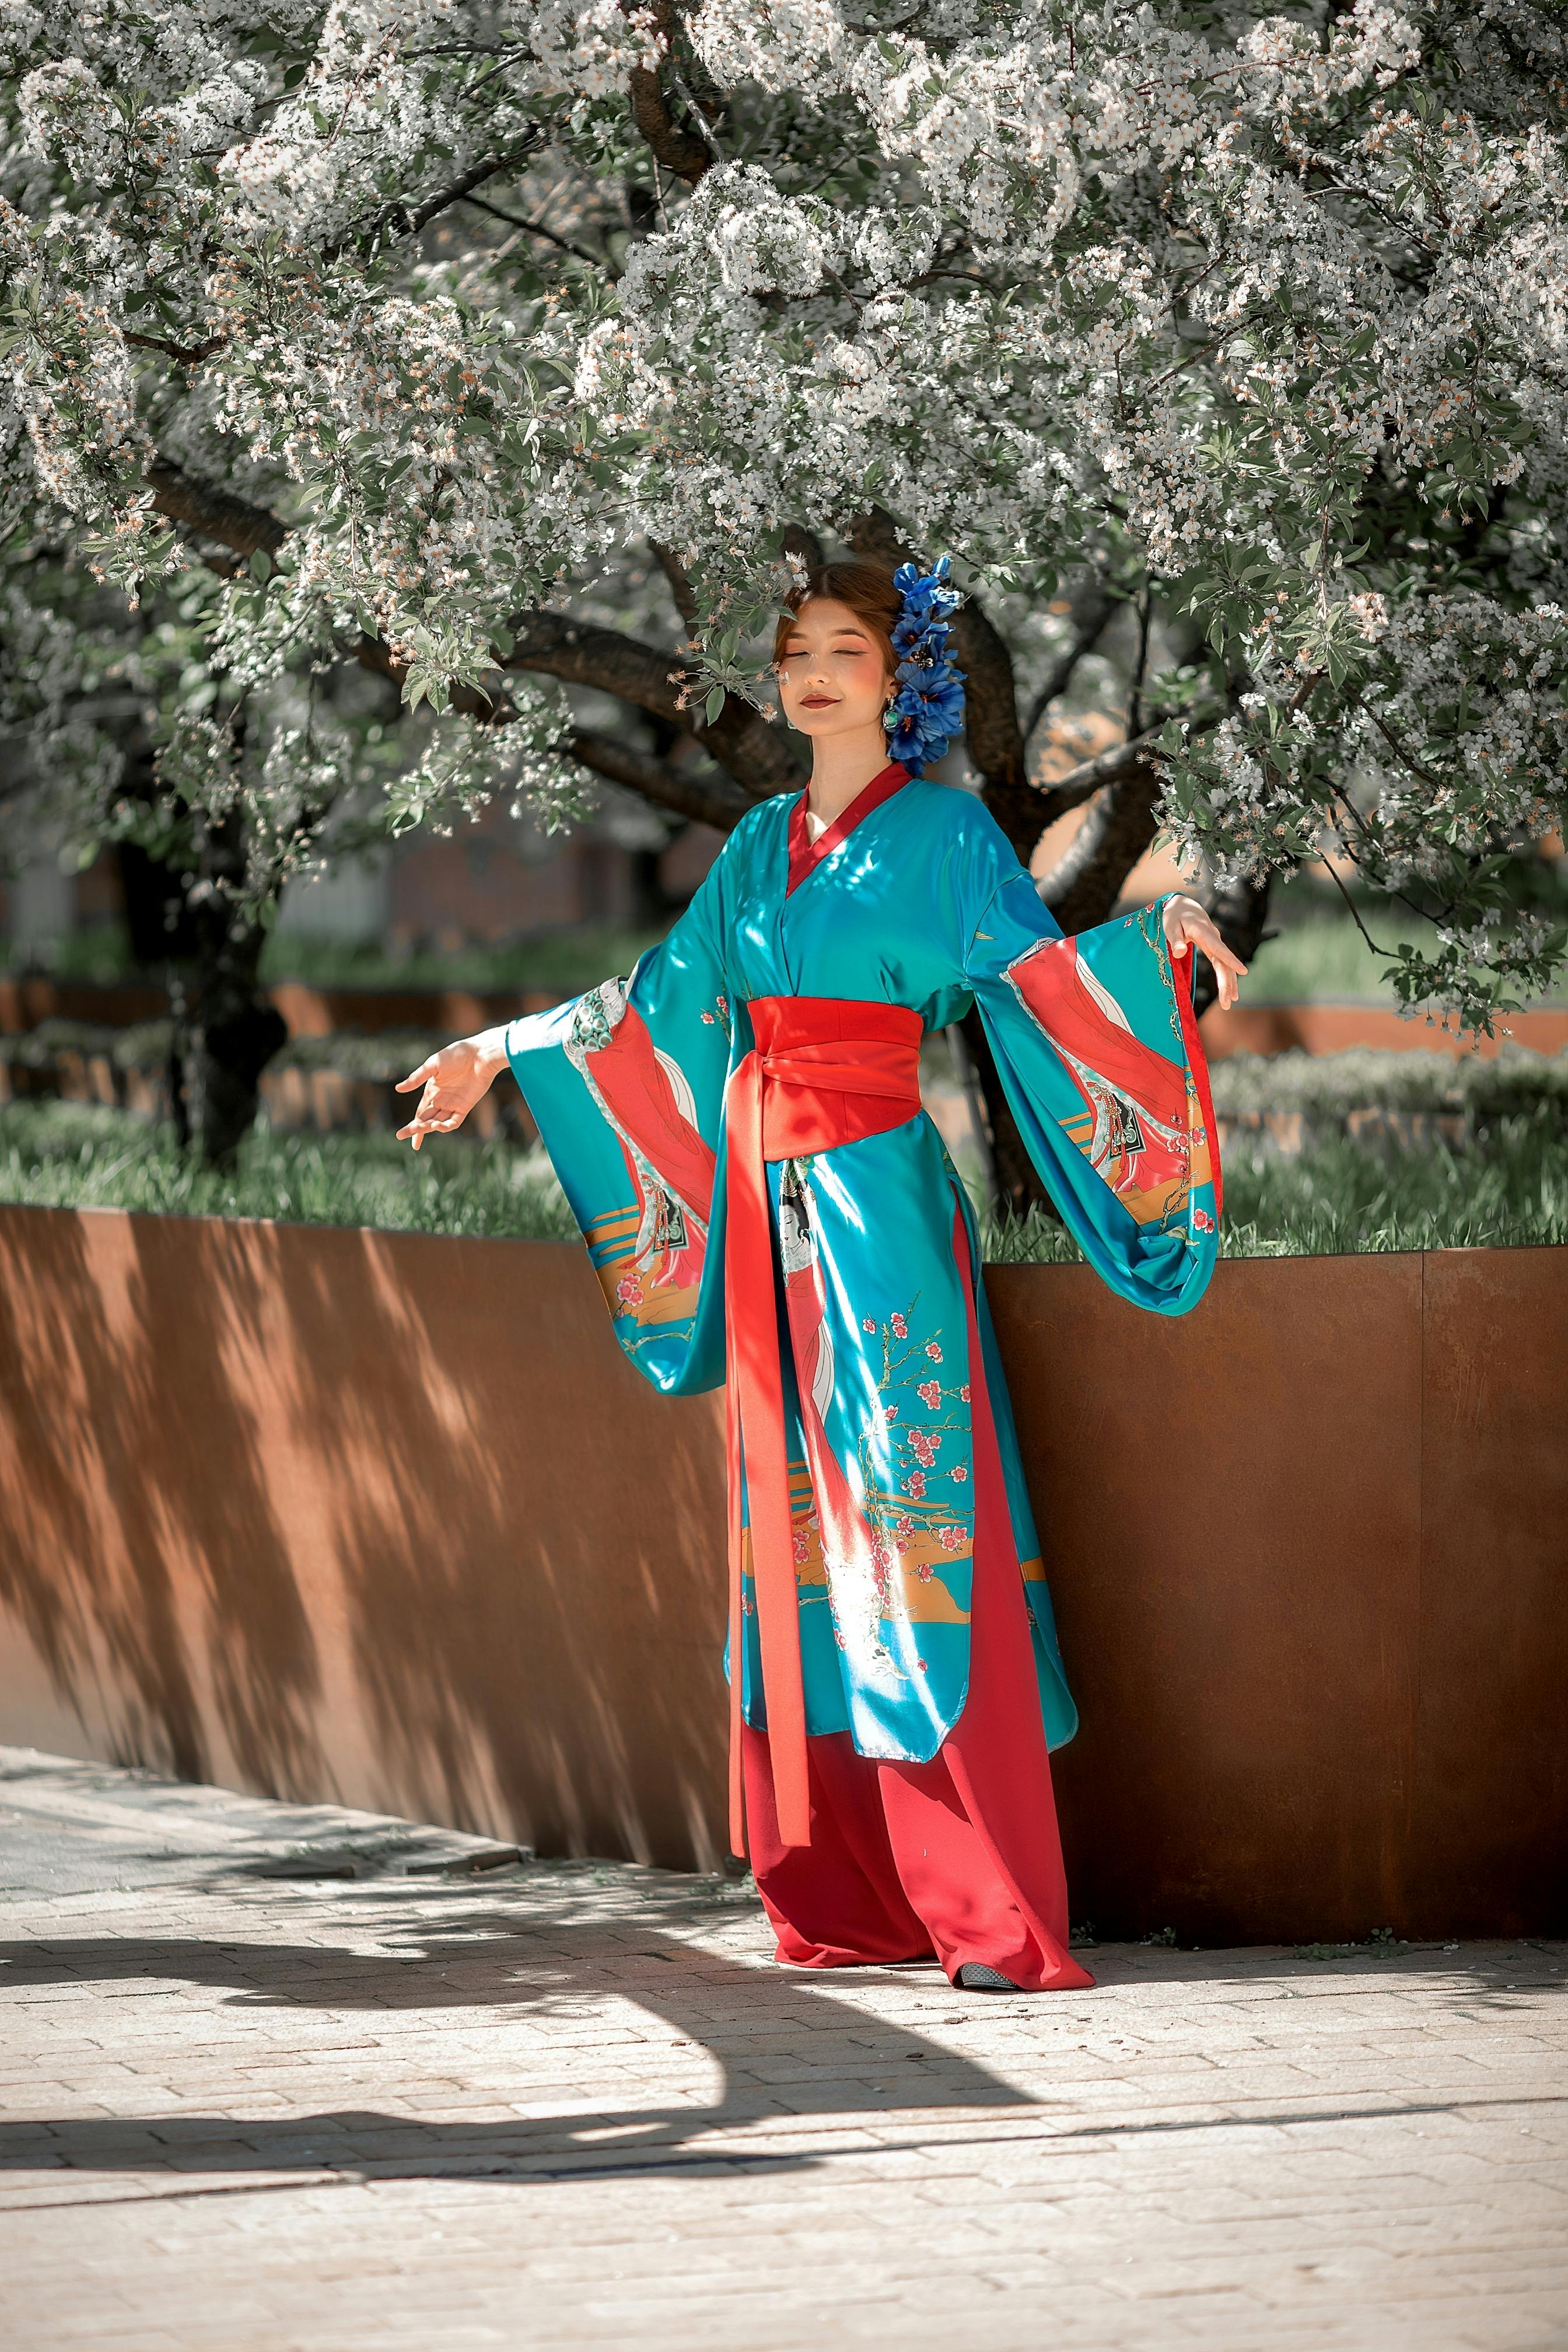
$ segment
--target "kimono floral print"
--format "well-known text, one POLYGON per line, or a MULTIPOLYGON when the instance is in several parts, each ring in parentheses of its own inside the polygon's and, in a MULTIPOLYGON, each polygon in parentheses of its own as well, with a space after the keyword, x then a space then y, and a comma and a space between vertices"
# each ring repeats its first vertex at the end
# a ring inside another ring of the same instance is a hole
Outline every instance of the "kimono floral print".
MULTIPOLYGON (((764 802, 738 826, 685 916, 629 978, 510 1027, 508 1052, 587 1241, 623 1348, 656 1386, 684 1394, 725 1379, 727 1328, 748 1323, 776 1358, 805 1734, 847 1734, 860 1758, 919 1762, 935 1758, 966 1706, 977 1546, 999 1539, 1027 1602, 1034 1678, 1048 1743, 1067 1739, 1076 1725, 984 1294, 973 1212, 936 1129, 914 1097, 890 1100, 881 1124, 805 1153, 767 1154, 764 1167, 773 1296, 727 1297, 725 1231, 747 1142, 731 1129, 740 1079, 795 1003, 827 1004, 843 1033, 907 1024, 908 1050, 977 1001, 1028 1147, 1089 1260, 1121 1295, 1158 1312, 1182 1313, 1201 1297, 1214 1263, 1218 1175, 1185 972, 1173 967, 1158 907, 1063 940, 992 818, 971 796, 908 776, 892 765, 813 848, 792 798, 764 802), (981 1420, 1001 1467, 993 1491, 981 1472, 981 1420)), ((765 1433, 742 1398, 731 1457, 742 1723, 765 1732, 775 1678, 763 1672, 755 1469, 765 1433)))

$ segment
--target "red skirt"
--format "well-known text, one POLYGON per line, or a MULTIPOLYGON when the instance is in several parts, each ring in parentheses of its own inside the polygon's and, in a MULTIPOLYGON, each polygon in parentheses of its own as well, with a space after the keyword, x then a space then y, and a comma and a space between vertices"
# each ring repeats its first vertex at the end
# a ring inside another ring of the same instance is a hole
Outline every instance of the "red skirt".
POLYGON ((785 1846, 779 1834, 767 1734, 743 1727, 742 1750, 751 1859, 782 1962, 818 1969, 937 1958, 952 1980, 964 1962, 985 1963, 1025 1990, 1080 1989, 1094 1981, 1068 1954, 1068 1895, 1029 1624, 980 1350, 971 1307, 970 1349, 977 1505, 971 1624, 971 1682, 963 1714, 930 1762, 879 1761, 859 1756, 846 1731, 806 1739, 811 1844, 785 1846))

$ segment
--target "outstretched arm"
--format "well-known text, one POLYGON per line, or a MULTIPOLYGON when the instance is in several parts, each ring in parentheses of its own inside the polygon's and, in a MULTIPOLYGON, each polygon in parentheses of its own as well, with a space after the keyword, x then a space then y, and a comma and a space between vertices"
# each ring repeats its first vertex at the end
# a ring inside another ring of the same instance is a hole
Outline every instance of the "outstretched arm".
MULTIPOLYGON (((1153 1311, 1179 1315, 1195 1304, 1208 1280, 1215 1255, 1220 1189, 1205 1062, 1187 990, 1191 953, 1209 947, 1207 918, 1194 901, 1177 908, 1169 924, 1164 905, 1152 906, 1071 938, 1061 937, 1028 877, 1015 866, 978 911, 963 965, 1023 1137, 1063 1216, 1090 1263, 1120 1295, 1153 1311)), ((1215 937, 1215 965, 1234 995, 1236 973, 1218 961, 1229 953, 1215 937)))
POLYGON ((395 1086, 400 1094, 423 1089, 412 1120, 397 1131, 399 1139, 410 1139, 415 1150, 418 1150, 426 1133, 448 1133, 458 1128, 508 1064, 505 1024, 442 1047, 395 1086))

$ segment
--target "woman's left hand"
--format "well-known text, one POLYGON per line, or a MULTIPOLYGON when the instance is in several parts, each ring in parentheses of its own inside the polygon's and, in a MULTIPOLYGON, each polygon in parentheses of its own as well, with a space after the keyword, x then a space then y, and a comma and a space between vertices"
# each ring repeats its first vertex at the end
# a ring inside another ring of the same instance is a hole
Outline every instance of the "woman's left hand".
POLYGON ((1237 1001, 1239 979, 1246 975, 1248 968, 1226 944, 1211 915, 1193 898, 1177 894, 1167 900, 1163 911, 1163 927, 1173 957, 1180 958, 1194 947, 1207 956, 1215 970, 1219 1006, 1227 1010, 1237 1001))

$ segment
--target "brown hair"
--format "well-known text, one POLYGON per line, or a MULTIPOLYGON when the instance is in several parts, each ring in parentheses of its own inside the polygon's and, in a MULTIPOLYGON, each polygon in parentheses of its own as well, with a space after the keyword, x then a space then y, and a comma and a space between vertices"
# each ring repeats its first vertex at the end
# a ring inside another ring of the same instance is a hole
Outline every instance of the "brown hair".
POLYGON ((843 559, 809 568, 803 580, 792 585, 784 599, 786 610, 776 627, 773 657, 775 667, 782 661, 794 618, 812 601, 833 600, 852 610, 881 654, 888 673, 890 677, 899 664, 891 642, 891 632, 901 615, 902 601, 890 572, 871 562, 843 559))

